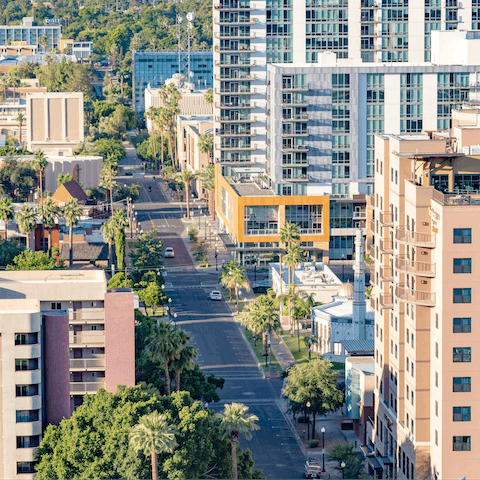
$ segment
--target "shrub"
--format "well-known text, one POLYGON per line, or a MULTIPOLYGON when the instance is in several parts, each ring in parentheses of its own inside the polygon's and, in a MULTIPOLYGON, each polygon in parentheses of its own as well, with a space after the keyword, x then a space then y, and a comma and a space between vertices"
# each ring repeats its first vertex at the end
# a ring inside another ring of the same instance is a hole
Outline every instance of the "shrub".
POLYGON ((199 232, 199 231, 195 226, 191 225, 188 230, 188 235, 190 239, 191 242, 196 242, 197 240, 197 236, 199 232))
POLYGON ((312 440, 309 440, 308 444, 309 448, 314 448, 318 447, 319 443, 319 440, 315 439, 310 439, 312 440))

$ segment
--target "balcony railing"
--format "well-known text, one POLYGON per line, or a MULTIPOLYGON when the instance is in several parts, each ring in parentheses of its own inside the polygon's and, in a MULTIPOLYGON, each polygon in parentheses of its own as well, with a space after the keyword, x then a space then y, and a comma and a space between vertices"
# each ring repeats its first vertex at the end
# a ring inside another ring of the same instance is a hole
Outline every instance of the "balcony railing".
POLYGON ((104 331, 97 331, 97 333, 80 333, 76 334, 70 333, 69 340, 70 344, 78 345, 82 344, 87 345, 105 345, 105 340, 104 331))
POLYGON ((250 31, 248 32, 243 31, 239 31, 237 32, 219 32, 221 33, 217 32, 215 34, 215 38, 245 38, 255 38, 255 32, 250 31))
POLYGON ((226 122, 230 123, 241 122, 246 122, 244 123, 252 122, 252 123, 256 122, 256 117, 249 115, 244 115, 238 115, 230 117, 231 116, 218 116, 214 119, 218 122, 226 122))
POLYGON ((252 59, 245 59, 236 63, 230 63, 229 61, 223 60, 217 61, 213 64, 217 67, 247 67, 252 67, 256 65, 256 61, 252 59))
POLYGON ((289 87, 284 87, 283 86, 282 91, 307 91, 309 90, 309 86, 307 85, 293 85, 289 87))
POLYGON ((366 218, 366 211, 364 210, 360 210, 362 211, 354 211, 353 214, 353 219, 362 219, 366 218))
POLYGON ((369 221, 369 227, 371 232, 374 233, 376 232, 375 227, 375 220, 373 219, 369 221))
POLYGON ((256 136, 254 135, 256 134, 249 130, 240 130, 236 131, 222 130, 218 130, 217 132, 216 130, 216 135, 221 136, 219 137, 242 136, 256 136))
POLYGON ((297 137, 300 136, 305 137, 309 135, 310 134, 306 131, 290 131, 286 130, 288 131, 282 131, 282 136, 293 136, 297 137))
POLYGON ((217 94, 224 95, 240 95, 255 94, 257 89, 253 88, 245 88, 243 89, 234 90, 220 89, 215 89, 215 93, 217 94))
POLYGON ((375 196, 374 194, 370 194, 368 195, 367 196, 367 200, 369 200, 369 204, 373 207, 375 207, 375 196))
POLYGON ((306 174, 302 174, 304 175, 290 176, 283 176, 282 178, 283 180, 294 181, 304 181, 308 180, 308 175, 306 174))
POLYGON ((389 294, 380 294, 379 301, 379 302, 383 309, 393 309, 393 295, 389 294))
POLYGON ((217 45, 215 46, 215 50, 216 52, 225 53, 239 52, 242 53, 254 53, 255 51, 254 47, 252 46, 243 45, 239 45, 235 48, 219 47, 221 46, 217 45))
POLYGON ((103 369, 105 366, 105 358, 99 358, 97 359, 70 359, 70 369, 80 369, 84 370, 91 369, 103 369))
POLYGON ((395 233, 395 238, 401 243, 422 247, 431 248, 435 248, 435 233, 431 233, 411 231, 403 227, 397 227, 395 233))
POLYGON ((256 78, 254 74, 237 74, 237 71, 236 73, 232 73, 228 75, 223 74, 216 74, 215 76, 215 80, 232 81, 252 81, 256 78))
POLYGON ((287 151, 308 151, 308 147, 303 145, 282 145, 282 150, 287 151))
POLYGON ((271 235, 278 235, 278 229, 250 229, 246 231, 245 235, 252 236, 271 235))
POLYGON ((223 10, 233 11, 234 10, 239 10, 243 11, 248 10, 255 10, 256 8, 254 4, 247 5, 243 5, 237 4, 237 6, 232 7, 234 6, 218 4, 214 5, 214 9, 223 10))
POLYGON ((255 104, 253 102, 249 103, 230 103, 224 102, 226 103, 220 102, 216 102, 215 105, 216 108, 220 108, 223 109, 227 108, 248 109, 255 108, 255 104))
POLYGON ((244 151, 251 150, 256 150, 256 145, 254 144, 247 145, 227 144, 222 144, 218 147, 220 151, 227 150, 246 150, 244 151))
POLYGON ((387 267, 381 266, 380 269, 380 277, 385 281, 392 282, 393 280, 393 268, 391 267, 387 267))
POLYGON ((395 261, 396 268, 401 272, 404 273, 428 277, 435 277, 436 273, 436 264, 431 262, 415 261, 408 258, 404 255, 397 255, 395 261))
POLYGON ((415 305, 432 307, 435 306, 436 295, 435 292, 429 292, 425 291, 413 290, 405 284, 400 284, 395 289, 395 295, 397 299, 403 302, 415 304, 415 305))
POLYGON ((308 101, 306 100, 300 101, 292 100, 291 102, 287 103, 282 103, 283 108, 284 107, 295 106, 306 106, 308 105, 308 101))
POLYGON ((384 226, 389 226, 389 227, 393 226, 393 215, 391 212, 387 211, 382 211, 384 212, 380 212, 380 218, 379 220, 381 225, 384 226))
POLYGON ((382 253, 392 254, 393 252, 393 241, 389 239, 381 239, 380 242, 380 249, 382 253))
POLYGON ((286 122, 291 121, 308 121, 308 114, 305 114, 301 115, 293 115, 290 117, 286 118, 282 118, 282 120, 286 122))
POLYGON ((305 229, 300 229, 300 235, 323 235, 323 229, 307 228, 305 229))
POLYGON ((372 243, 368 246, 368 250, 374 259, 375 256, 375 245, 376 244, 372 243))
POLYGON ((95 393, 101 388, 105 388, 105 382, 104 381, 100 382, 70 382, 70 393, 95 393))
POLYGON ((375 311, 376 310, 376 306, 375 297, 372 293, 371 295, 370 298, 370 305, 372 309, 373 310, 375 311))
POLYGON ((228 19, 216 19, 215 18, 214 23, 218 25, 237 25, 235 24, 244 25, 252 25, 256 22, 254 18, 238 18, 235 20, 230 18, 228 19))

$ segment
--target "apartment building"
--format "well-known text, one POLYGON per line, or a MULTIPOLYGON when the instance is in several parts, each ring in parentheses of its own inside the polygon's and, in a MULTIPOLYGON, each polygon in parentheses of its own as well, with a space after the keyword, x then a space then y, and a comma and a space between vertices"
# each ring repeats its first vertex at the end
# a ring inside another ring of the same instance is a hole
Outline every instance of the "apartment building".
POLYGON ((58 424, 63 418, 69 418, 74 409, 82 404, 84 394, 93 394, 101 388, 114 392, 118 385, 134 386, 135 382, 134 357, 134 299, 132 289, 107 290, 104 272, 96 270, 22 271, 2 272, 0 276, 0 338, 1 344, 0 433, 0 478, 34 478, 34 455, 44 429, 48 423, 58 424))
POLYGON ((447 479, 478 476, 480 431, 475 416, 479 409, 477 374, 480 364, 475 351, 480 344, 475 325, 475 308, 473 302, 480 284, 476 273, 480 236, 478 221, 480 217, 480 158, 454 151, 450 134, 424 134, 377 135, 375 143, 375 192, 369 200, 373 208, 371 255, 374 260, 372 307, 375 311, 375 423, 368 432, 371 456, 366 457, 372 473, 380 464, 383 478, 417 479, 447 479))
POLYGON ((0 46, 6 46, 14 42, 24 42, 28 46, 36 46, 39 50, 39 46, 43 51, 50 51, 54 49, 60 49, 60 45, 62 34, 62 25, 36 25, 34 21, 33 17, 24 17, 21 25, 0 25, 0 46))
MULTIPOLYGON (((144 92, 147 87, 158 88, 162 86, 166 80, 179 73, 179 64, 180 60, 178 50, 164 51, 134 51, 132 53, 132 101, 133 107, 137 113, 142 113, 146 110, 144 99, 144 92)), ((194 75, 188 80, 194 84, 195 88, 204 89, 213 88, 213 82, 212 73, 213 67, 212 63, 213 59, 211 50, 190 50, 190 70, 194 75)), ((180 56, 184 57, 188 52, 181 52, 180 56)))

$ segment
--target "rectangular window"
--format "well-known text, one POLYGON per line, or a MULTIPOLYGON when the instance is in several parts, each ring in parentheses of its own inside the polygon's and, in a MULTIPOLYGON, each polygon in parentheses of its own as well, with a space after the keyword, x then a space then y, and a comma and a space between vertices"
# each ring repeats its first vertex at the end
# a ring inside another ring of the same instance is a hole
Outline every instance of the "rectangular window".
POLYGON ((30 448, 39 447, 40 437, 39 435, 34 435, 36 436, 17 436, 16 438, 17 444, 17 448, 30 448))
POLYGON ((453 439, 453 451, 470 451, 471 449, 471 437, 469 436, 454 436, 453 439))
POLYGON ((29 385, 16 385, 16 395, 17 397, 26 396, 33 396, 38 395, 38 384, 33 384, 29 385))
POLYGON ((439 346, 437 342, 435 342, 435 355, 437 359, 439 356, 439 346))
POLYGON ((470 392, 471 390, 471 377, 453 377, 453 392, 470 392))
POLYGON ((453 421, 457 422, 462 421, 471 421, 471 407, 453 407, 453 421))
POLYGON ((36 472, 35 467, 36 462, 32 461, 30 462, 17 462, 17 474, 34 473, 36 472))
POLYGON ((34 422, 39 420, 39 410, 17 410, 16 413, 16 423, 30 422, 34 422))
POLYGON ((435 385, 438 389, 438 372, 435 372, 435 385))
POLYGON ((414 347, 414 335, 412 332, 411 337, 411 345, 413 349, 414 347))
POLYGON ((29 370, 34 370, 38 369, 38 359, 16 359, 15 362, 15 369, 16 371, 29 370))
POLYGON ((453 333, 470 333, 471 331, 471 318, 454 318, 453 321, 453 333))
POLYGON ((37 344, 38 342, 38 334, 36 333, 17 333, 19 334, 15 334, 15 345, 28 345, 37 344))
POLYGON ((454 229, 454 238, 453 242, 456 243, 471 243, 471 228, 467 228, 465 229, 454 229))
POLYGON ((435 414, 438 418, 438 401, 435 401, 435 414))
POLYGON ((455 288, 457 289, 453 289, 453 303, 471 303, 471 288, 455 288))
POLYGON ((454 258, 453 261, 453 272, 454 274, 459 273, 471 273, 471 258, 454 258))
POLYGON ((438 446, 438 432, 439 431, 435 430, 435 445, 438 446))
POLYGON ((453 362, 457 363, 460 362, 471 362, 471 348, 469 347, 467 348, 454 348, 453 351, 453 362))

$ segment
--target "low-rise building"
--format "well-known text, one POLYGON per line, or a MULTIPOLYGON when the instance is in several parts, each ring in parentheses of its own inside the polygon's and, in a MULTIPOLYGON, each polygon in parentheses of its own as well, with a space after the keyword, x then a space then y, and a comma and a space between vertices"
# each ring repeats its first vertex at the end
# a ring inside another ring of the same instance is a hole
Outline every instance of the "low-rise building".
POLYGON ((84 394, 94 394, 101 388, 114 393, 118 385, 134 386, 135 382, 134 297, 132 289, 120 289, 108 291, 104 271, 93 270, 43 271, 13 271, 0 273, 0 341, 1 345, 0 430, 0 477, 9 479, 34 478, 35 450, 41 439, 42 432, 48 423, 58 424, 63 418, 69 418, 71 414, 82 402, 84 394))

